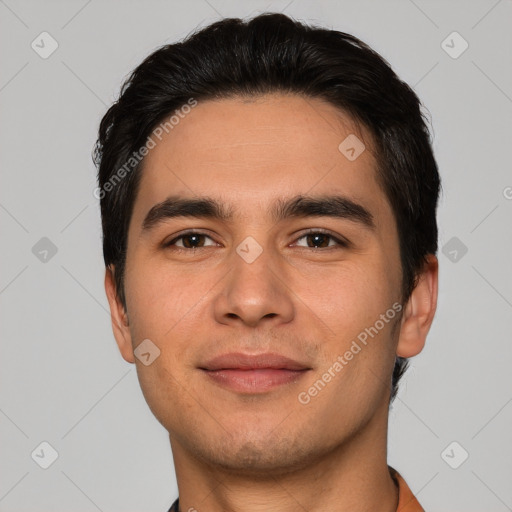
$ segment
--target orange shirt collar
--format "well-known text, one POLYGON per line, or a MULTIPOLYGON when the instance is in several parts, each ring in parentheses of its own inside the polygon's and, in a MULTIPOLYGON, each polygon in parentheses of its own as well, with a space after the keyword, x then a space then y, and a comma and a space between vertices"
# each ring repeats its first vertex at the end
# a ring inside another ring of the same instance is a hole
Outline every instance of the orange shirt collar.
POLYGON ((405 481, 397 471, 390 467, 389 468, 390 472, 393 479, 397 485, 399 490, 399 501, 397 509, 397 512, 425 512, 423 508, 415 497, 405 481))
MULTIPOLYGON (((399 490, 399 501, 397 509, 397 512, 425 512, 424 510, 412 493, 410 489, 405 481, 398 472, 391 467, 389 467, 389 471, 399 490)), ((179 510, 179 500, 176 500, 168 511, 171 512, 175 512, 179 510)))

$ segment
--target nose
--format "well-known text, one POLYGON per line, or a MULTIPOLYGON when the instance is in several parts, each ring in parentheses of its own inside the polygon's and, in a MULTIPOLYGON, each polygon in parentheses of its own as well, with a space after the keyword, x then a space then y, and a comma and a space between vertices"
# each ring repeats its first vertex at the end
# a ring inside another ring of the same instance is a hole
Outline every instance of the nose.
POLYGON ((233 251, 231 263, 231 270, 223 281, 223 285, 215 299, 214 309, 216 320, 223 324, 242 324, 249 327, 257 327, 265 323, 269 327, 274 327, 280 324, 289 322, 293 319, 294 311, 293 294, 286 284, 283 270, 280 266, 277 256, 269 250, 264 250, 260 253, 262 246, 257 249, 249 244, 241 244, 237 252, 233 251))

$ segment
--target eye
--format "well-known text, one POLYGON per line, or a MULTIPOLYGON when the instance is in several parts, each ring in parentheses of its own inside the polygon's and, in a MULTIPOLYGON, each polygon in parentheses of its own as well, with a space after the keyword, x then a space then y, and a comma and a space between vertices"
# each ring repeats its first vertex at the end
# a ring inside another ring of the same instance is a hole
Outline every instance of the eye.
POLYGON ((316 249, 335 247, 348 247, 348 242, 334 236, 327 232, 322 231, 318 230, 311 230, 303 235, 296 240, 299 241, 305 239, 305 244, 296 243, 298 246, 316 249))
POLYGON ((169 242, 165 243, 163 247, 175 247, 181 250, 201 248, 211 246, 215 246, 216 244, 212 239, 212 238, 205 234, 197 232, 188 232, 180 235, 169 242), (207 239, 213 242, 212 244, 206 245, 205 240, 207 239))

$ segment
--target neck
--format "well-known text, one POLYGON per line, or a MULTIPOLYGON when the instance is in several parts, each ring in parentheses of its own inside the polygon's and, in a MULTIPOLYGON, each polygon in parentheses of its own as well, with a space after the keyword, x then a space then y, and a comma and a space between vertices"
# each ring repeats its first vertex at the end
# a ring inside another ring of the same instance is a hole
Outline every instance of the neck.
POLYGON ((387 411, 384 419, 378 413, 361 432, 341 443, 328 453, 304 462, 303 466, 288 471, 242 474, 199 459, 174 437, 170 435, 180 499, 180 511, 237 512, 257 512, 271 510, 275 512, 295 512, 299 510, 318 512, 327 510, 335 512, 377 510, 384 512, 396 512, 398 500, 398 491, 390 475, 387 464, 387 411))

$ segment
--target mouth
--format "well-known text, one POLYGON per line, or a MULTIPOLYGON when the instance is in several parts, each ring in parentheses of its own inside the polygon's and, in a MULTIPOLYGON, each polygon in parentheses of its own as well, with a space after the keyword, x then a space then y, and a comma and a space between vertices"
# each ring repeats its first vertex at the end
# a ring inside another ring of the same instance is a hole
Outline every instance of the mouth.
POLYGON ((235 392, 247 394, 255 394, 267 392, 278 387, 296 382, 304 376, 311 368, 304 364, 278 354, 270 353, 251 355, 240 353, 232 353, 219 356, 209 361, 199 368, 207 377, 220 386, 235 392))

